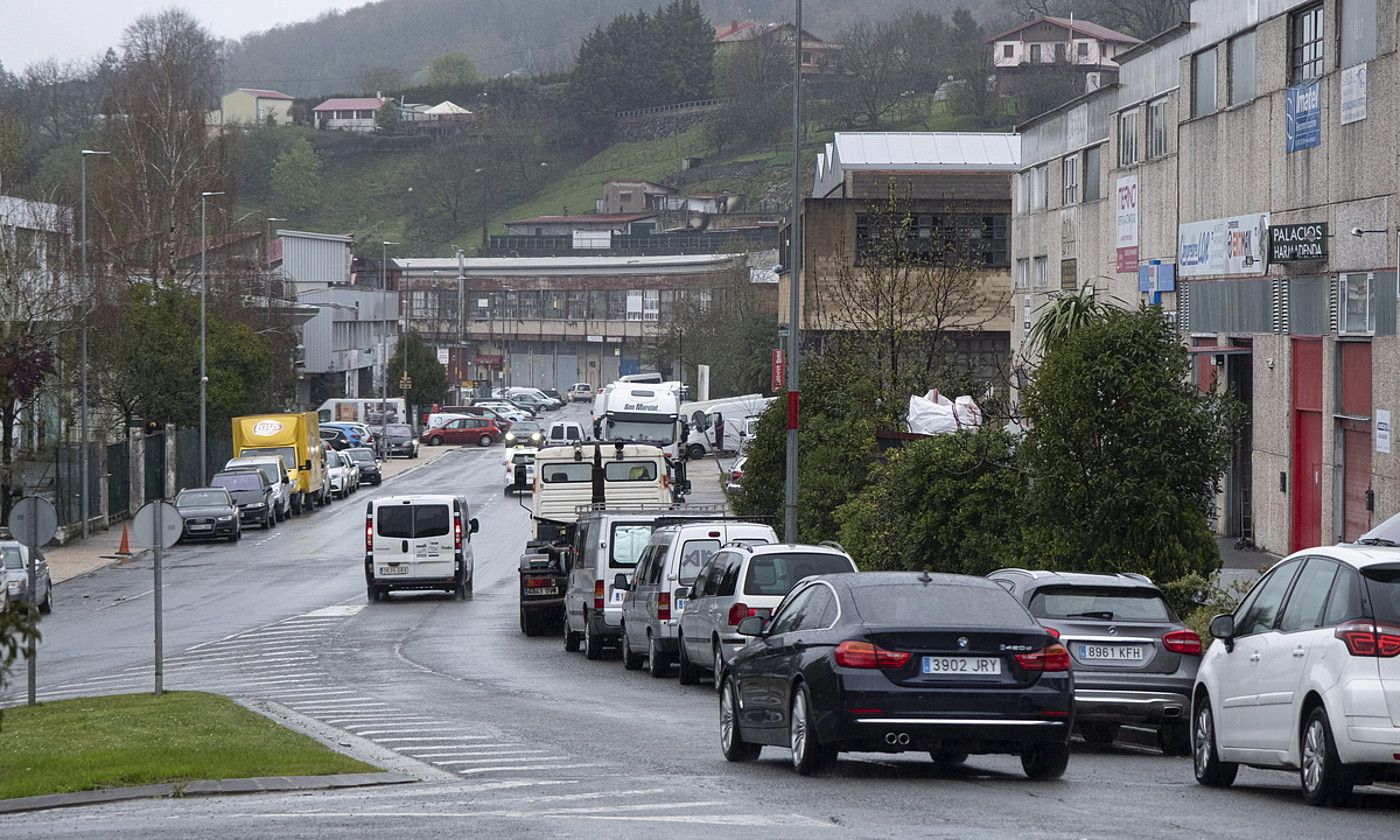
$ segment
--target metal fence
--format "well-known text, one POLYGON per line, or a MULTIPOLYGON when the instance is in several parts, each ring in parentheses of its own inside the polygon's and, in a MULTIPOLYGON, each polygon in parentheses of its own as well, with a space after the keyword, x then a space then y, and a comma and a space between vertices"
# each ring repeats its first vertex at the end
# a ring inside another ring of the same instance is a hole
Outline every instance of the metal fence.
MULTIPOLYGON (((192 487, 200 486, 200 472, 199 429, 179 429, 175 436, 176 480, 176 491, 192 487)), ((223 437, 209 437, 206 444, 205 478, 212 476, 220 470, 232 456, 231 440, 223 437)))
POLYGON ((130 442, 121 442, 107 446, 106 475, 108 493, 107 498, 107 510, 109 518, 113 520, 126 517, 130 511, 131 482, 130 465, 130 442))
POLYGON ((162 498, 164 494, 166 460, 165 455, 165 433, 157 433, 148 436, 145 440, 144 471, 145 501, 149 501, 162 498))

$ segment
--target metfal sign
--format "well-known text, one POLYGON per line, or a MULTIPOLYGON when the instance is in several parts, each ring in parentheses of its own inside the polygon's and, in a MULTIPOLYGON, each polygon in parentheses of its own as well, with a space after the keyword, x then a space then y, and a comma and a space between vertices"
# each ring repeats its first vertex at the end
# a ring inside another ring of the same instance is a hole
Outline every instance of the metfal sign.
POLYGON ((1270 226, 1269 230, 1270 236, 1270 261, 1276 263, 1289 262, 1326 261, 1328 254, 1328 225, 1324 222, 1270 226))
POLYGON ((1251 214, 1242 216, 1186 223, 1179 226, 1177 273, 1181 277, 1222 276, 1234 275, 1257 276, 1265 274, 1267 267, 1265 252, 1269 223, 1269 214, 1251 214))

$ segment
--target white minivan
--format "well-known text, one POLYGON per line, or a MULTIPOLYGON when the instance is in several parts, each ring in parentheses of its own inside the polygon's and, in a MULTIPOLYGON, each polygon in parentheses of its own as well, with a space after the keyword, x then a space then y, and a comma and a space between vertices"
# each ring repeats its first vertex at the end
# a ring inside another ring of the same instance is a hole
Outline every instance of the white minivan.
POLYGON ((382 498, 367 502, 365 524, 365 571, 368 601, 385 600, 393 590, 445 590, 464 600, 473 590, 473 555, 470 543, 471 535, 479 531, 479 522, 469 516, 467 503, 463 498, 447 495, 411 495, 382 498))

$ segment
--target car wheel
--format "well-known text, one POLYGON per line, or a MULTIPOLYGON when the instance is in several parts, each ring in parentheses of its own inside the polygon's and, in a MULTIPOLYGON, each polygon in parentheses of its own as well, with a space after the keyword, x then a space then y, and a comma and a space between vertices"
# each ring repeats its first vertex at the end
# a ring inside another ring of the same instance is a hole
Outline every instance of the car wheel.
POLYGON ((660 650, 658 642, 655 636, 649 633, 647 641, 648 673, 654 678, 660 679, 669 676, 670 666, 669 658, 660 650))
POLYGON ((483 435, 478 440, 478 445, 483 448, 491 446, 494 441, 490 435, 483 435))
POLYGON ((506 485, 504 489, 504 496, 510 496, 514 493, 514 489, 512 485, 506 485))
POLYGON ((1119 725, 1114 723, 1094 722, 1080 722, 1079 727, 1080 732, 1086 744, 1093 747, 1104 748, 1112 746, 1119 731, 1119 725))
POLYGON ((722 752, 726 760, 733 762, 750 762, 758 759, 763 745, 750 743, 743 740, 739 727, 737 712, 738 707, 737 696, 737 689, 733 681, 729 680, 723 686, 720 693, 720 735, 722 752))
POLYGON ((471 574, 470 573, 465 582, 465 591, 468 597, 474 595, 474 567, 471 574))
POLYGON ((602 641, 593 631, 592 622, 586 618, 583 642, 583 646, 585 658, 589 660, 599 660, 602 656, 602 641))
POLYGON ((934 762, 943 767, 949 767, 962 765, 968 760, 969 753, 960 751, 940 750, 940 751, 930 751, 930 757, 934 762))
POLYGON ((789 719, 791 757, 793 768, 799 775, 811 775, 820 771, 836 757, 834 751, 820 742, 815 726, 815 717, 812 712, 809 692, 805 684, 799 684, 792 698, 789 719))
POLYGON ((581 635, 569 630, 566 616, 563 632, 564 644, 564 648, 566 652, 577 652, 580 648, 581 635))
POLYGON ((698 460, 703 459, 706 453, 704 445, 698 444, 691 444, 687 449, 687 458, 690 460, 698 460))
POLYGON ((1234 783, 1238 770, 1238 764, 1221 761, 1218 755, 1214 731, 1213 717, 1208 698, 1204 695, 1197 701, 1199 706, 1194 714, 1193 739, 1193 761, 1195 777, 1200 784, 1212 787, 1227 787, 1234 783))
POLYGON ((682 685, 694 685, 698 683, 700 676, 698 667, 693 664, 688 655, 683 639, 678 639, 678 682, 682 685))
POLYGON ((265 530, 270 530, 275 527, 275 515, 270 509, 264 517, 263 528, 265 530))
POLYGON ((1325 708, 1320 706, 1312 710, 1305 722, 1300 740, 1301 767, 1300 774, 1305 801, 1312 806, 1343 806, 1349 800, 1355 780, 1349 768, 1342 763, 1336 750, 1325 708))
POLYGON ((1191 731, 1189 724, 1184 721, 1174 721, 1160 726, 1158 730, 1159 747, 1165 756, 1186 756, 1192 754, 1191 731))
POLYGON ((459 600, 466 600, 468 596, 468 589, 465 581, 459 582, 453 591, 455 596, 459 600))
POLYGON ((427 442, 430 447, 434 447, 442 445, 443 441, 441 436, 433 436, 428 439, 427 442))
POLYGON ((714 687, 717 692, 722 691, 725 683, 725 670, 721 644, 718 639, 714 639, 712 646, 713 662, 712 672, 714 687))
POLYGON ((39 613, 46 615, 52 613, 52 588, 51 584, 46 591, 44 600, 38 605, 39 613))
POLYGON ((1060 778, 1066 770, 1070 754, 1069 743, 1057 742, 1038 744, 1021 753, 1021 762, 1025 775, 1032 780, 1044 780, 1060 778))
POLYGON ((642 668, 644 661, 644 656, 633 651, 624 625, 622 629, 621 644, 621 656, 623 665, 626 670, 636 671, 642 668))
POLYGON ((382 600, 382 594, 378 587, 372 584, 368 584, 366 589, 367 601, 373 603, 382 600))
POLYGON ((233 536, 230 538, 230 542, 235 543, 239 542, 241 539, 241 526, 235 529, 233 536))

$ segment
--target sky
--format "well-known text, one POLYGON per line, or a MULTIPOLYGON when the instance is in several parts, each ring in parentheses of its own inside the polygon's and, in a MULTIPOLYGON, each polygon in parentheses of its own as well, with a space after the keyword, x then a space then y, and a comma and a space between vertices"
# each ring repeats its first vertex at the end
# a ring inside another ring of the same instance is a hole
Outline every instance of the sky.
POLYGON ((311 18, 328 9, 345 9, 365 4, 369 0, 0 0, 6 23, 0 26, 0 64, 16 74, 30 63, 50 57, 64 60, 94 58, 119 42, 123 29, 142 14, 156 12, 173 5, 181 6, 192 13, 218 38, 236 38, 277 25, 311 18))

